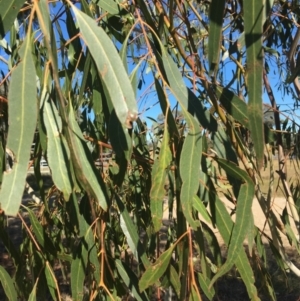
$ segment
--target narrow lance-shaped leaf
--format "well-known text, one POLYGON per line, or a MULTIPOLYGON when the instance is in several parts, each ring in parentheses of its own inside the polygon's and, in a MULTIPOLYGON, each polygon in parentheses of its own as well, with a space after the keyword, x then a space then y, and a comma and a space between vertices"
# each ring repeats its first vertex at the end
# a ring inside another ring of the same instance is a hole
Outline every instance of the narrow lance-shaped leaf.
POLYGON ((263 29, 262 22, 264 10, 264 1, 259 0, 254 2, 244 11, 245 37, 247 57, 247 72, 246 81, 249 98, 248 103, 248 107, 249 127, 251 134, 257 159, 257 165, 259 170, 263 165, 264 153, 264 131, 263 122, 262 99, 262 86, 263 64, 263 58, 262 39, 263 29))
POLYGON ((169 134, 167 128, 167 122, 165 122, 165 126, 164 133, 159 154, 159 158, 155 160, 152 172, 152 185, 150 193, 150 198, 151 200, 150 207, 154 229, 155 232, 158 232, 160 229, 162 224, 163 210, 163 203, 165 192, 164 186, 166 179, 167 173, 167 169, 170 164, 171 158, 172 160, 171 153, 169 146, 169 134))
MULTIPOLYGON (((187 141, 183 144, 189 144, 191 149, 184 151, 185 157, 186 155, 190 158, 191 153, 194 158, 196 158, 196 163, 191 164, 189 161, 189 165, 193 167, 190 173, 194 175, 196 174, 195 169, 199 170, 199 164, 197 167, 197 162, 201 162, 200 159, 200 154, 197 153, 197 149, 201 146, 198 144, 201 132, 200 127, 192 115, 187 111, 188 105, 188 100, 189 94, 187 89, 184 83, 180 72, 170 56, 167 53, 162 46, 162 55, 164 67, 167 75, 171 90, 173 94, 176 98, 180 105, 183 114, 187 123, 188 127, 187 141), (198 158, 195 157, 199 155, 198 158)), ((187 220, 193 228, 197 228, 200 225, 198 221, 195 221, 192 215, 192 203, 193 195, 188 191, 192 188, 193 191, 195 191, 195 185, 194 179, 192 180, 190 176, 185 179, 186 174, 186 170, 184 168, 183 175, 180 171, 183 182, 185 182, 181 190, 181 201, 184 215, 187 220)))
POLYGON ((220 269, 217 274, 213 277, 212 282, 213 283, 221 276, 228 272, 235 262, 237 256, 243 249, 243 242, 249 230, 249 225, 251 222, 251 214, 248 213, 251 212, 255 189, 254 184, 251 179, 246 172, 238 167, 234 164, 226 160, 222 159, 216 159, 218 163, 227 173, 240 180, 245 183, 241 185, 237 201, 236 212, 236 219, 234 227, 232 233, 229 246, 227 259, 224 265, 220 269))
POLYGON ((77 161, 75 163, 79 165, 77 169, 75 165, 75 171, 76 177, 80 182, 80 179, 84 178, 84 185, 86 185, 85 189, 92 194, 94 198, 98 201, 100 206, 105 210, 107 209, 107 205, 106 198, 102 190, 100 183, 100 177, 97 177, 97 173, 91 164, 91 156, 87 148, 81 131, 78 124, 75 119, 74 112, 72 106, 70 106, 69 113, 69 126, 67 130, 68 132, 68 138, 74 148, 69 152, 73 153, 72 159, 77 161))
MULTIPOLYGON (((188 133, 185 139, 182 150, 180 160, 180 174, 182 181, 181 195, 182 205, 183 212, 189 212, 189 214, 192 214, 194 197, 196 195, 199 185, 199 173, 202 151, 202 141, 201 134, 192 133, 188 133)), ((195 228, 200 224, 194 222, 190 225, 195 228)))
POLYGON ((32 290, 29 296, 28 301, 36 301, 36 294, 37 286, 39 281, 39 277, 37 277, 36 281, 32 290))
POLYGON ((1 266, 0 267, 0 281, 2 285, 2 287, 9 301, 14 301, 18 299, 17 296, 15 288, 12 280, 10 276, 5 269, 1 266))
POLYGON ((72 192, 72 188, 70 170, 69 162, 70 158, 69 150, 66 142, 64 136, 61 135, 62 125, 61 119, 58 114, 58 112, 53 102, 49 99, 48 95, 45 95, 46 98, 44 104, 44 120, 47 133, 48 145, 47 150, 47 154, 48 162, 54 182, 58 189, 63 192, 65 200, 68 200, 70 195, 72 192))
POLYGON ((126 237, 127 241, 132 252, 137 255, 140 256, 144 266, 146 269, 150 264, 150 262, 145 252, 142 248, 142 246, 140 242, 137 229, 130 216, 126 208, 122 202, 118 195, 116 195, 116 199, 118 207, 120 211, 121 229, 122 227, 123 232, 126 237))
POLYGON ((158 281, 160 277, 162 277, 166 270, 168 266, 174 249, 176 245, 177 244, 172 245, 168 250, 161 254, 154 264, 148 267, 142 276, 139 282, 139 287, 142 292, 150 286, 154 284, 158 281))
POLYGON ((24 4, 24 0, 12 0, 8 1, 2 0, 4 1, 0 1, 0 39, 3 39, 5 35, 9 30, 13 24, 16 18, 19 11, 24 4))
POLYGON ((212 72, 216 71, 216 70, 218 66, 220 55, 220 51, 222 32, 223 17, 225 5, 225 0, 212 0, 210 6, 210 18, 209 35, 208 52, 208 56, 210 67, 210 71, 212 72))
POLYGON ((231 91, 225 88, 217 87, 216 90, 216 94, 218 97, 220 102, 227 112, 229 114, 236 120, 242 124, 243 126, 248 127, 249 125, 248 108, 246 103, 231 91))
POLYGON ((46 279, 48 288, 53 299, 53 300, 57 300, 61 301, 59 289, 54 272, 48 261, 46 261, 45 272, 46 279), (59 296, 59 298, 56 297, 59 296))
POLYGON ((87 256, 87 252, 82 242, 78 247, 77 251, 81 249, 80 255, 73 259, 71 265, 71 281, 72 297, 74 301, 81 301, 83 298, 84 291, 83 290, 84 286, 85 272, 86 267, 84 265, 84 261, 83 256, 87 256))
POLYGON ((5 211, 6 215, 16 215, 20 206, 22 199, 30 156, 31 146, 36 126, 37 116, 36 83, 36 74, 32 56, 31 39, 29 34, 24 41, 20 51, 21 61, 17 67, 12 73, 8 97, 9 105, 9 129, 8 134, 7 147, 13 155, 13 169, 4 175, 0 193, 1 209, 5 211))
POLYGON ((78 10, 74 5, 73 10, 77 20, 82 36, 90 51, 94 59, 103 82, 114 106, 117 115, 122 125, 123 124, 130 128, 130 122, 136 120, 137 116, 137 109, 135 97, 131 84, 120 57, 114 45, 102 28, 97 26, 94 20, 78 10))
POLYGON ((118 272, 122 279, 126 285, 126 286, 130 288, 132 294, 137 301, 144 301, 149 300, 149 299, 145 292, 140 293, 139 291, 138 282, 138 278, 130 268, 126 266, 127 265, 120 260, 116 258, 115 262, 118 272))
MULTIPOLYGON (((206 189, 208 189, 208 191, 210 202, 210 208, 212 213, 213 219, 226 245, 229 245, 230 240, 234 224, 224 204, 220 199, 214 189, 212 182, 208 180, 206 189)), ((235 258, 235 264, 240 273, 243 280, 246 285, 247 291, 252 300, 260 300, 257 295, 257 290, 254 284, 254 277, 252 269, 245 252, 243 248, 242 248, 235 258)), ((213 285, 210 283, 210 287, 213 285)))

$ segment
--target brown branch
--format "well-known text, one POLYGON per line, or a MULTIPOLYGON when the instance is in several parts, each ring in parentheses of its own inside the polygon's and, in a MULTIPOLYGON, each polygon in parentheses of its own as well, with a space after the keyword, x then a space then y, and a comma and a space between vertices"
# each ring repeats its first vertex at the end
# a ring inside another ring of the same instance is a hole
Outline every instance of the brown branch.
MULTIPOLYGON (((292 75, 297 67, 296 64, 294 57, 295 53, 300 37, 300 27, 298 27, 296 34, 294 38, 287 56, 290 66, 292 75)), ((293 82, 298 98, 300 98, 300 86, 297 75, 293 82)))

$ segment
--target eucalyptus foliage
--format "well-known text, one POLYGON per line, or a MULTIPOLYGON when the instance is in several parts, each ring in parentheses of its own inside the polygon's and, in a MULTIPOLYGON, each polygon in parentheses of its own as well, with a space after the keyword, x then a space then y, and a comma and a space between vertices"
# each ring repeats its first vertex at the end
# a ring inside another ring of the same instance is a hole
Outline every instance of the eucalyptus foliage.
POLYGON ((295 157, 295 172, 299 173, 299 126, 294 114, 300 96, 299 71, 299 1, 243 0, 180 1, 174 0, 127 1, 107 0, 56 1, 36 0, 30 1, 0 1, 1 84, 0 89, 0 205, 0 238, 14 269, 8 272, 0 266, 0 281, 8 300, 64 299, 67 293, 75 300, 119 300, 131 297, 137 300, 157 300, 168 291, 178 300, 211 300, 218 295, 218 281, 234 269, 243 282, 250 300, 260 300, 263 288, 271 301, 276 299, 267 263, 266 250, 268 244, 282 272, 288 270, 300 277, 300 270, 289 258, 282 237, 287 238, 294 251, 299 253, 299 180, 288 182, 287 164, 289 156, 295 157), (270 202, 276 194, 274 182, 277 178, 281 183, 287 206, 278 214, 270 202), (255 196, 264 213, 269 232, 257 227, 251 209, 255 196), (22 203, 24 187, 28 190, 27 178, 29 169, 33 170, 37 188, 30 203, 22 203), (22 221, 21 245, 16 245, 9 233, 11 216, 22 221), (294 106, 289 112, 281 112, 277 102, 280 95, 290 98, 294 106), (263 168, 270 168, 268 192, 262 194, 260 173, 263 168), (52 185, 46 185, 40 161, 47 160, 52 185), (273 169, 273 154, 277 155, 279 168, 276 174, 273 169), (156 113, 145 120, 147 110, 156 107, 156 113), (226 248, 225 257, 221 250, 223 243, 226 248))

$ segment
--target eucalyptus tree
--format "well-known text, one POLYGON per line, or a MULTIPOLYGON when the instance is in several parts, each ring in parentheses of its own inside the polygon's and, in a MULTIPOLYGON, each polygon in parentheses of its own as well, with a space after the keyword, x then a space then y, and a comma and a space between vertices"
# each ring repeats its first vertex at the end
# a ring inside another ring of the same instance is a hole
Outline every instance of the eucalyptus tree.
MULTIPOLYGON (((234 266, 245 285, 250 300, 261 300, 257 285, 259 279, 272 300, 277 299, 267 265, 266 241, 283 272, 288 269, 299 277, 300 270, 289 258, 281 237, 285 236, 295 252, 299 252, 299 181, 288 182, 286 154, 283 150, 283 137, 298 137, 299 127, 296 116, 300 89, 298 78, 298 59, 300 30, 298 25, 299 5, 297 1, 257 0, 250 4, 240 0, 183 1, 171 0, 130 1, 98 0, 30 1, 0 1, 1 68, 4 76, 0 86, 9 85, 8 95, 1 96, 1 104, 8 103, 0 118, 8 118, 7 139, 1 140, 1 229, 9 228, 8 216, 17 216, 23 224, 23 242, 17 247, 5 230, 0 230, 0 237, 14 265, 14 271, 10 276, 1 265, 0 280, 8 300, 35 300, 36 296, 50 295, 55 300, 61 300, 63 295, 62 279, 67 280, 66 272, 70 272, 68 292, 76 300, 117 300, 130 295, 139 300, 159 299, 168 288, 178 300, 213 299, 217 292, 219 278, 229 273, 234 266), (159 147, 155 154, 150 153, 147 129, 140 109, 155 106, 164 115, 159 147), (21 204, 29 165, 33 166, 40 202, 21 204), (270 203, 276 192, 274 185, 275 177, 280 181, 286 200, 286 208, 278 215, 270 203), (270 231, 258 228, 251 211, 254 197, 258 199, 270 231), (40 161, 43 156, 48 161, 53 185, 48 189, 41 174, 40 161), (262 194, 260 172, 269 161, 270 175, 268 193, 262 194), (108 169, 99 166, 96 161, 107 150, 113 153, 108 169), (291 99, 293 106, 289 112, 281 113, 278 97, 291 99), (269 101, 268 118, 274 119, 274 126, 266 126, 262 103, 269 101), (182 114, 184 122, 179 128, 173 115, 174 105, 182 114), (12 153, 12 171, 5 170, 5 151, 12 153), (225 262, 214 229, 218 230, 226 250, 225 262), (271 152, 278 153, 278 171, 274 173, 271 152), (33 138, 35 142, 34 157, 30 159, 33 138), (168 211, 172 221, 165 221, 164 211, 168 211), (24 221, 23 215, 30 217, 30 228, 24 221), (230 213, 226 208, 229 201, 234 206, 230 213), (167 227, 166 239, 160 238, 167 227), (242 245, 247 239, 248 251, 242 245)), ((288 145, 291 149, 299 149, 296 141, 288 145)))

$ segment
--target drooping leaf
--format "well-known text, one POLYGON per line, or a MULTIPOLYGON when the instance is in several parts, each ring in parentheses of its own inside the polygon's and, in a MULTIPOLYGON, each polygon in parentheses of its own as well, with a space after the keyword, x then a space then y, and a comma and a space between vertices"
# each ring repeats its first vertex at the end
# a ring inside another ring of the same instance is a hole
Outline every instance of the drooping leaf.
POLYGON ((4 38, 6 34, 9 30, 13 24, 16 18, 19 11, 24 4, 24 0, 12 0, 8 1, 4 0, 1 0, 0 3, 0 40, 4 38))
POLYGON ((163 203, 165 192, 164 187, 167 175, 167 169, 170 164, 172 158, 171 153, 169 146, 169 136, 167 128, 167 124, 165 121, 165 126, 164 133, 160 148, 159 158, 155 160, 154 165, 152 171, 152 186, 150 192, 150 208, 151 212, 154 231, 157 232, 159 231, 162 225, 163 209, 163 203))
POLYGON ((92 160, 91 155, 88 150, 84 139, 81 131, 78 124, 75 119, 73 109, 70 105, 69 114, 69 121, 68 134, 67 138, 71 144, 72 148, 69 147, 75 170, 76 177, 80 184, 83 185, 86 190, 93 195, 98 202, 101 207, 105 210, 107 209, 107 205, 106 198, 101 186, 101 177, 97 176, 97 172, 91 162, 92 160))
POLYGON ((215 290, 212 288, 209 289, 209 286, 210 280, 205 277, 202 273, 197 273, 198 278, 200 285, 201 288, 209 300, 212 300, 215 294, 215 290))
POLYGON ((47 152, 48 163, 51 170, 52 177, 55 184, 59 190, 63 192, 66 201, 72 193, 72 186, 69 161, 70 159, 70 155, 68 147, 64 137, 63 137, 61 133, 62 129, 62 124, 61 119, 55 106, 53 102, 45 95, 46 98, 43 107, 45 127, 46 127, 48 141, 47 152))
POLYGON ((254 196, 255 187, 253 182, 246 172, 238 167, 234 164, 230 162, 223 159, 216 159, 219 165, 235 178, 240 179, 245 183, 241 185, 237 201, 236 212, 236 219, 234 227, 232 233, 229 246, 227 259, 225 263, 219 270, 212 280, 212 283, 227 272, 228 272, 235 262, 235 257, 242 251, 243 253, 243 242, 249 230, 249 225, 251 221, 251 216, 249 213, 252 209, 252 204, 254 196))
POLYGON ((136 300, 141 301, 149 300, 149 299, 145 292, 140 293, 138 285, 138 279, 137 277, 131 269, 124 263, 123 263, 118 259, 116 259, 115 262, 118 272, 127 287, 131 289, 132 294, 136 300))
POLYGON ((36 76, 35 69, 31 52, 32 48, 30 35, 28 35, 25 40, 20 50, 20 55, 22 59, 17 68, 13 70, 10 85, 8 97, 9 103, 9 125, 7 147, 12 153, 14 162, 12 170, 4 175, 0 193, 1 209, 5 211, 6 215, 16 215, 20 206, 24 189, 30 155, 31 146, 36 126, 37 119, 36 80, 36 76))
POLYGON ((181 154, 180 163, 180 174, 182 181, 181 193, 180 197, 182 204, 182 208, 187 220, 191 225, 195 229, 200 225, 198 220, 197 222, 192 218, 193 204, 193 199, 197 192, 199 185, 199 171, 201 159, 202 151, 202 137, 201 133, 188 133, 185 139, 182 150, 181 154), (187 214, 184 212, 189 212, 187 214))
POLYGON ((211 217, 203 203, 197 195, 194 195, 193 198, 192 205, 201 215, 207 223, 210 223, 211 221, 211 217))
POLYGON ((111 143, 113 149, 118 157, 122 157, 123 153, 127 161, 129 161, 131 157, 132 149, 132 140, 127 128, 123 125, 121 124, 116 115, 116 113, 114 109, 111 113, 109 124, 109 131, 111 143))
POLYGON ((160 255, 154 264, 148 267, 142 276, 139 282, 139 285, 140 291, 144 291, 146 289, 150 286, 156 283, 165 272, 168 266, 173 252, 176 245, 173 245, 166 251, 160 255))
MULTIPOLYGON (((232 231, 234 224, 224 204, 220 199, 213 187, 212 183, 210 179, 208 179, 206 188, 208 191, 210 202, 210 208, 213 220, 219 230, 222 237, 226 245, 229 245, 232 231)), ((254 300, 260 300, 257 294, 257 290, 254 284, 254 274, 246 254, 243 248, 241 248, 241 251, 237 253, 235 260, 235 264, 240 273, 243 280, 246 286, 249 296, 254 300)), ((210 287, 213 285, 210 283, 210 287)))
POLYGON ((74 6, 72 6, 83 38, 87 45, 94 59, 103 82, 114 106, 117 115, 122 125, 130 127, 130 122, 136 120, 137 116, 137 110, 135 96, 127 74, 122 63, 122 61, 114 45, 102 28, 97 26, 93 19, 89 18, 88 16, 81 12, 74 6))
POLYGON ((31 225, 32 225, 33 231, 34 234, 40 246, 45 249, 50 253, 54 254, 56 253, 55 248, 53 242, 49 237, 45 231, 39 220, 37 218, 35 214, 30 208, 23 206, 22 207, 28 212, 31 225))
POLYGON ((78 255, 75 259, 74 258, 71 264, 71 281, 72 297, 74 301, 80 301, 83 299, 84 291, 85 267, 86 268, 84 264, 84 258, 83 260, 84 255, 81 253, 88 253, 84 250, 85 246, 81 243, 78 247, 78 251, 81 250, 79 253, 79 257, 78 255))
POLYGON ((0 267, 0 281, 2 285, 4 291, 9 301, 14 301, 18 299, 17 296, 16 290, 14 286, 13 281, 7 271, 1 266, 0 267))
POLYGON ((116 199, 117 203, 120 213, 120 221, 121 221, 120 225, 123 231, 123 232, 127 239, 127 242, 133 254, 138 255, 140 256, 144 266, 146 269, 150 264, 150 262, 145 252, 139 239, 138 233, 137 229, 132 220, 126 208, 122 202, 118 195, 116 195, 116 199))
POLYGON ((53 299, 53 300, 57 300, 57 296, 60 296, 59 288, 57 284, 56 278, 53 270, 49 262, 47 260, 46 262, 45 271, 45 275, 47 283, 48 288, 53 299))
POLYGON ((262 98, 263 60, 263 53, 262 42, 263 26, 262 22, 264 9, 264 1, 258 0, 250 7, 244 11, 245 36, 247 59, 247 71, 246 82, 249 96, 248 105, 249 129, 250 129, 256 155, 258 170, 263 166, 264 154, 264 134, 263 121, 262 98))
POLYGON ((244 126, 248 128, 249 124, 248 108, 246 103, 232 92, 229 90, 225 88, 217 87, 216 89, 216 93, 222 105, 230 115, 244 126))
POLYGON ((209 35, 208 52, 208 56, 210 67, 210 71, 213 72, 217 69, 220 57, 220 50, 222 34, 223 17, 225 5, 225 0, 212 0, 212 1, 210 5, 210 18, 209 35))
POLYGON ((36 293, 37 287, 39 280, 39 278, 37 278, 32 290, 29 296, 28 301, 36 301, 36 293))
MULTIPOLYGON (((188 92, 181 76, 180 72, 170 56, 166 52, 163 47, 162 57, 164 66, 168 79, 171 91, 179 103, 183 114, 188 126, 188 133, 183 148, 185 149, 182 154, 180 163, 182 159, 188 165, 193 167, 192 172, 194 176, 198 167, 196 163, 186 162, 192 157, 200 164, 201 153, 197 153, 202 144, 201 142, 201 130, 199 125, 194 118, 188 111, 188 103, 189 97, 188 92), (189 150, 188 147, 192 147, 189 150)), ((194 194, 197 189, 196 186, 195 178, 192 178, 186 174, 187 169, 185 164, 182 164, 183 171, 179 171, 184 182, 181 191, 183 213, 190 224, 193 228, 197 228, 199 226, 199 222, 195 221, 192 215, 192 205, 190 197, 192 195, 190 189, 191 188, 194 194)))
POLYGON ((173 265, 170 265, 169 268, 169 274, 168 276, 171 284, 173 288, 174 289, 177 296, 179 299, 180 293, 180 291, 181 287, 180 278, 177 271, 176 270, 173 265))

